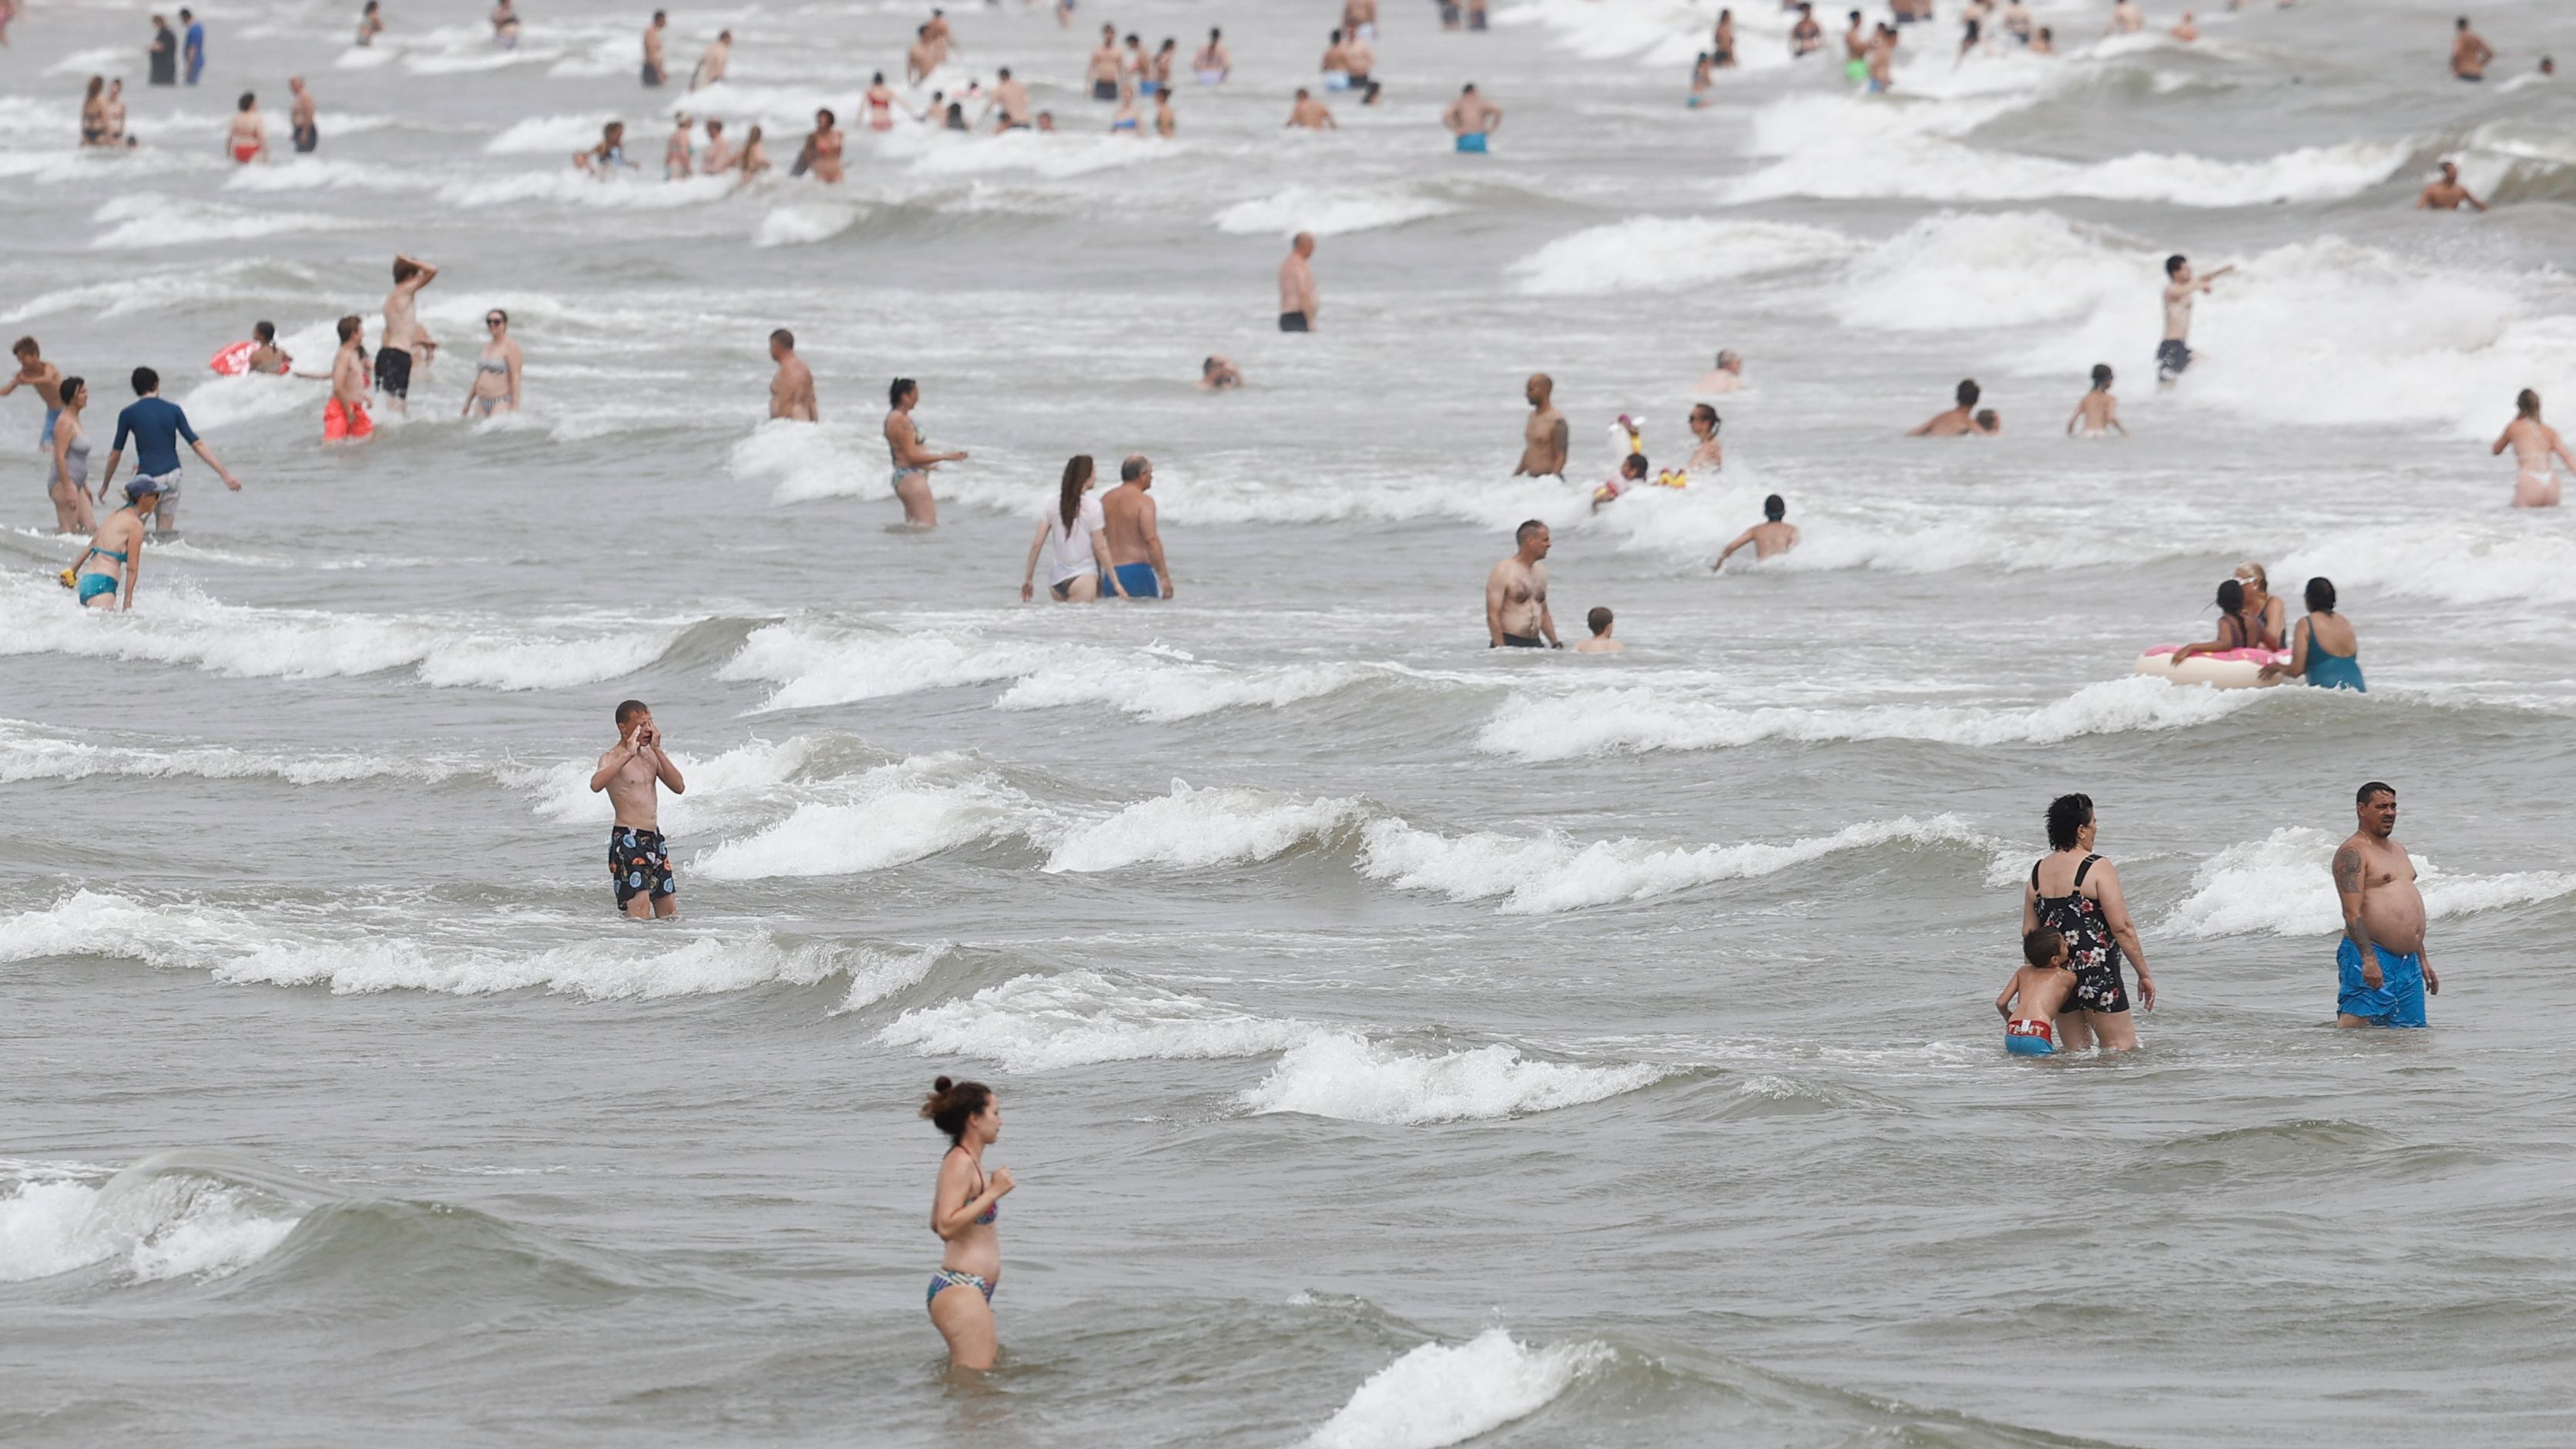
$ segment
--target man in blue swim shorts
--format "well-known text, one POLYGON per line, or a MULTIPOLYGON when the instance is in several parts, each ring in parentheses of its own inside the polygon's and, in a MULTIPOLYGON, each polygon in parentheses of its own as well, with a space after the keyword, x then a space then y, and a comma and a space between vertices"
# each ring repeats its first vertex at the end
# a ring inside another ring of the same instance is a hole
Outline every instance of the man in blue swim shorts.
POLYGON ((2409 854, 2392 836, 2398 808, 2392 786, 2374 780, 2361 786, 2355 799, 2359 828, 2334 854, 2332 871, 2345 922, 2345 934, 2338 947, 2338 1026, 2426 1027, 2426 996, 2439 992, 2439 980, 2425 954, 2426 912, 2409 854))
MULTIPOLYGON (((1156 504, 1148 495, 1154 479, 1152 462, 1142 455, 1132 455, 1121 464, 1121 483, 1101 497, 1106 547, 1125 597, 1132 599, 1167 599, 1176 595, 1158 529, 1156 504)), ((1100 597, 1107 599, 1118 593, 1104 582, 1100 597)))
POLYGON ((1456 152, 1472 154, 1487 154, 1488 137, 1500 124, 1503 114, 1502 109, 1481 96, 1473 83, 1469 83, 1443 113, 1443 122, 1453 133, 1456 152))

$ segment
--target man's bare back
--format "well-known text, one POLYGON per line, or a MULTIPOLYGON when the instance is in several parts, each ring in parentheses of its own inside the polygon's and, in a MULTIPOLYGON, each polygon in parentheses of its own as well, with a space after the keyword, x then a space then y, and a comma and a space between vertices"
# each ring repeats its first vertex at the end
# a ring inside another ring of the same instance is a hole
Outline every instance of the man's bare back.
POLYGON ((814 422, 819 420, 812 373, 800 358, 791 354, 780 359, 771 390, 770 418, 814 422))

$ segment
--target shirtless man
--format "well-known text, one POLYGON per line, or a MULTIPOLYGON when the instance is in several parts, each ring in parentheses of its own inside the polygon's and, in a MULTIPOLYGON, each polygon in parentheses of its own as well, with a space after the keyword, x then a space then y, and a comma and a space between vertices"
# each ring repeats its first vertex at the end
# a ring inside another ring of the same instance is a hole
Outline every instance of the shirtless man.
POLYGON ((1366 41, 1372 41, 1376 38, 1378 9, 1377 0, 1345 0, 1343 15, 1343 29, 1353 37, 1366 41))
POLYGON ((1306 88, 1301 87, 1296 90, 1291 115, 1286 124, 1287 128, 1337 129, 1337 122, 1329 110, 1321 101, 1314 98, 1306 88))
POLYGON ((1722 350, 1716 354, 1714 369, 1701 377, 1690 389, 1692 397, 1721 396, 1731 394, 1741 389, 1743 361, 1739 354, 1731 350, 1722 350))
POLYGON ((2460 182, 2456 163, 2445 161, 2440 164, 2440 176, 2420 193, 2414 209, 2454 211, 2464 204, 2480 212, 2488 211, 2489 207, 2460 182))
POLYGON ((1309 333, 1319 318, 1320 304, 1319 291, 1309 263, 1317 245, 1311 232, 1299 232, 1293 240, 1290 254, 1283 262, 1278 273, 1280 315, 1279 327, 1282 332, 1309 333))
POLYGON ((406 413, 415 343, 434 345, 416 315, 418 293, 435 279, 439 269, 398 253, 392 267, 393 286, 383 305, 384 328, 374 363, 376 389, 397 413, 406 413))
POLYGON ((667 25, 666 11, 656 10, 642 36, 642 49, 641 84, 647 88, 659 88, 664 84, 666 77, 664 54, 664 32, 667 25))
POLYGON ((967 460, 968 454, 962 450, 940 453, 929 452, 910 413, 919 401, 918 384, 911 378, 896 378, 889 388, 890 410, 882 426, 893 466, 891 485, 905 511, 905 527, 926 530, 936 527, 935 500, 930 487, 930 471, 943 463, 967 460))
POLYGON ((1090 54, 1085 75, 1095 101, 1115 103, 1120 97, 1120 60, 1115 29, 1110 25, 1102 25, 1100 43, 1090 54))
POLYGON ((2133 0, 2115 0, 2107 35, 2123 35, 2139 33, 2144 27, 2143 17, 2133 0))
POLYGON ((1552 406, 1553 380, 1548 374, 1534 374, 1525 383, 1525 398, 1533 410, 1524 428, 1525 449, 1512 476, 1551 477, 1563 479, 1570 449, 1570 427, 1564 415, 1552 406))
POLYGON ((2196 15, 2192 10, 2186 9, 2178 23, 2169 30, 2169 35, 2175 40, 2186 43, 2193 43, 2202 37, 2196 22, 2196 15))
POLYGON ((1503 110, 1481 96, 1472 82, 1464 86, 1461 94, 1443 112, 1443 122, 1453 133, 1455 150, 1461 153, 1482 154, 1487 152, 1489 134, 1500 125, 1503 110))
POLYGON ((1354 35, 1342 47, 1345 73, 1350 89, 1361 94, 1363 105, 1376 105, 1383 88, 1372 76, 1376 59, 1373 47, 1364 39, 1354 35))
POLYGON ((988 118, 999 113, 994 129, 998 132, 1030 128, 1031 100, 1025 86, 1014 78, 1011 70, 1005 66, 998 73, 998 79, 985 113, 988 118))
POLYGON ((2185 256, 2178 253, 2167 258, 2166 269, 2169 280, 2163 291, 2164 317, 2164 336, 2157 351, 2159 389, 2169 387, 2191 365, 2193 355, 2187 343, 2196 295, 2208 293, 2216 280, 2235 270, 2231 263, 2201 278, 2195 275, 2185 256))
POLYGON ((33 389, 44 407, 45 414, 37 446, 40 452, 50 450, 61 409, 60 385, 62 374, 56 365, 43 359, 39 343, 31 335, 18 339, 13 345, 13 353, 19 364, 19 370, 4 384, 0 384, 0 396, 5 396, 23 385, 33 389))
POLYGON ((1975 415, 1975 406, 1981 394, 1979 386, 1973 379, 1960 381, 1955 391, 1956 406, 1937 414, 1907 434, 1912 437, 1936 437, 1940 438, 1964 436, 1978 431, 1975 415))
POLYGON ((732 170, 739 158, 739 154, 731 143, 723 137, 723 120, 711 117, 705 123, 707 138, 705 146, 699 157, 699 167, 701 175, 720 176, 732 170))
POLYGON ((2470 22, 2466 15, 2456 19, 2455 40, 2450 59, 2452 73, 2461 81, 2482 82, 2484 68, 2496 58, 2493 49, 2471 29, 2470 22))
POLYGON ((724 79, 729 60, 732 37, 730 30, 721 30, 715 41, 707 48, 694 68, 687 88, 693 91, 718 82, 724 79))
POLYGON ((1748 545, 1754 547, 1756 561, 1768 560, 1795 547, 1799 541, 1799 531, 1785 521, 1785 503, 1779 494, 1771 494, 1764 501, 1765 522, 1750 527, 1727 546, 1712 565, 1712 572, 1720 571, 1729 557, 1748 545))
POLYGON ((934 66, 944 64, 957 48, 952 28, 945 16, 944 9, 934 8, 929 22, 925 25, 924 30, 932 48, 932 58, 934 66))
POLYGON ((1196 390, 1216 392, 1238 389, 1244 385, 1244 380, 1238 367, 1223 355, 1211 355, 1203 360, 1202 375, 1195 385, 1196 390))
POLYGON ((927 80, 937 67, 938 60, 927 24, 916 28, 916 39, 906 53, 906 75, 908 84, 918 84, 927 80))
POLYGON ((1585 622, 1592 636, 1573 646, 1573 652, 1591 654, 1624 652, 1625 645, 1611 636, 1615 618, 1613 611, 1606 607, 1595 607, 1588 612, 1585 622))
POLYGON ((290 126, 293 149, 300 154, 311 154, 319 146, 315 103, 301 75, 288 79, 293 100, 290 112, 290 126))
POLYGON ((2425 993, 2439 994, 2439 980, 2425 953, 2426 909, 2416 884, 2416 871, 2404 847, 2392 838, 2398 810, 2393 787, 2375 780, 2362 786, 2356 796, 2357 831, 2336 850, 2331 868, 2346 928, 2338 947, 2338 1026, 2425 1027, 2425 993))
POLYGON ((819 422, 813 377, 808 366, 794 353, 795 341, 792 332, 782 327, 769 335, 769 354, 777 366, 770 392, 769 418, 819 422))
POLYGON ((1148 494, 1153 482, 1153 464, 1140 454, 1122 462, 1119 485, 1100 496, 1106 546, 1120 591, 1128 599, 1174 598, 1177 594, 1158 531, 1156 505, 1148 494))
POLYGON ((1543 561, 1551 548, 1550 530, 1544 522, 1534 519, 1523 522, 1516 531, 1517 553, 1495 564, 1487 577, 1485 605, 1490 648, 1563 648, 1557 637, 1547 599, 1547 576, 1543 561))
POLYGON ((2517 396, 2517 414, 2494 443, 2490 456, 2500 455, 2509 447, 2513 449, 2518 466, 2513 507, 2557 507, 2561 501, 2561 485, 2552 460, 2565 461, 2571 470, 2576 470, 2576 454, 2571 454, 2555 430, 2541 421, 2542 400, 2535 390, 2525 388, 2517 396))
POLYGON ((337 330, 340 341, 331 372, 331 395, 324 410, 323 437, 326 442, 363 442, 372 436, 374 426, 368 411, 369 377, 362 318, 354 313, 339 319, 337 330))
POLYGON ((648 706, 639 700, 622 701, 614 712, 620 743, 602 756, 588 786, 592 792, 606 791, 615 810, 608 855, 617 908, 628 917, 672 919, 677 917, 676 886, 665 839, 658 830, 657 785, 684 795, 686 786, 677 765, 669 759, 648 706))
POLYGON ((1792 26, 1789 35, 1790 52, 1793 58, 1802 57, 1820 50, 1823 45, 1823 28, 1814 18, 1812 0, 1807 0, 1797 6, 1799 19, 1792 26))
POLYGON ((1847 15, 1851 25, 1842 38, 1846 48, 1847 63, 1854 60, 1865 61, 1873 43, 1873 34, 1861 10, 1853 10, 1847 15))

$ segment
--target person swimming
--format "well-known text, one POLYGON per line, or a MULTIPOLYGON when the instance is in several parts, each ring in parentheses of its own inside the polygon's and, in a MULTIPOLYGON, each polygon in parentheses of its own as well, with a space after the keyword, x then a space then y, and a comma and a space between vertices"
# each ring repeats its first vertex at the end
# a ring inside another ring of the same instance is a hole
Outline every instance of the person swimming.
POLYGON ((2077 983, 2069 962, 2071 954, 2061 933, 2043 924, 2024 936, 2024 964, 2016 970, 1994 1002, 2006 1022, 2006 1049, 2015 1056, 2054 1056, 2057 1049, 2054 1021, 2077 983))
POLYGON ((2258 676, 2266 684, 2283 677, 2303 677, 2310 686, 2368 692, 2358 660, 2357 634, 2350 622, 2337 612, 2337 591, 2330 580, 2321 576, 2308 580, 2303 597, 2310 613, 2297 624, 2291 640, 2291 661, 2265 667, 2258 676))
POLYGON ((2215 602, 2222 615, 2215 640, 2179 646, 2173 653, 2169 663, 2176 665, 2197 654, 2222 653, 2257 647, 2259 623, 2247 617, 2245 584, 2232 576, 2217 587, 2215 602))

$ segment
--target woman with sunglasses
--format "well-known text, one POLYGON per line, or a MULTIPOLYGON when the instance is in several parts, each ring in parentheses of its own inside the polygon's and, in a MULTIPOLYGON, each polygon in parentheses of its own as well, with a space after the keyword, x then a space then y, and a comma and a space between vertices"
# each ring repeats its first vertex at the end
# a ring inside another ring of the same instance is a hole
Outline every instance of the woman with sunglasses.
POLYGON ((462 415, 490 417, 495 411, 517 411, 521 402, 523 355, 520 345, 509 336, 507 313, 495 307, 484 318, 489 335, 462 415))

